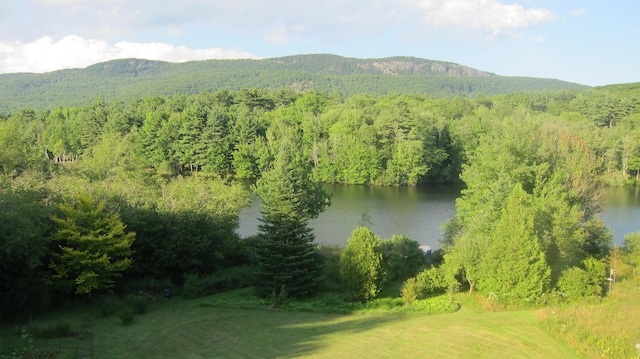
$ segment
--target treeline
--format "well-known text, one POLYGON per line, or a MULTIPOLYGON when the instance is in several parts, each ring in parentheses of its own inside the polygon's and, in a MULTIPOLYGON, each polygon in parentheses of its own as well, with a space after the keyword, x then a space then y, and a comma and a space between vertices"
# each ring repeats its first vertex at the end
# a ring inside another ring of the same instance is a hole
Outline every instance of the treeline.
POLYGON ((150 97, 126 104, 97 101, 86 107, 63 107, 50 111, 20 110, 0 122, 2 149, 0 156, 0 170, 5 173, 78 161, 93 167, 96 176, 116 165, 142 166, 169 176, 197 172, 244 179, 257 179, 265 168, 269 168, 284 127, 294 127, 303 135, 303 150, 312 163, 314 178, 321 182, 334 183, 414 186, 427 183, 458 181, 462 166, 475 150, 487 129, 506 118, 517 118, 517 127, 532 123, 554 123, 570 131, 590 146, 598 160, 598 172, 607 184, 624 184, 637 180, 640 170, 638 122, 640 118, 637 97, 614 94, 608 91, 560 92, 505 95, 494 97, 435 99, 420 95, 391 95, 380 97, 363 94, 346 99, 337 93, 325 94, 314 92, 297 93, 290 90, 271 91, 254 89, 236 91, 226 90, 189 96, 180 94, 167 97, 150 97))
MULTIPOLYGON (((567 275, 593 280, 610 258, 610 234, 593 216, 598 211, 597 188, 601 183, 624 184, 636 182, 640 173, 640 111, 634 90, 621 93, 599 90, 576 92, 526 93, 489 97, 433 99, 423 95, 358 95, 346 99, 337 93, 244 90, 144 98, 127 104, 96 101, 85 107, 62 107, 49 111, 20 110, 0 120, 0 251, 2 316, 28 313, 48 303, 107 290, 126 292, 182 285, 201 277, 215 278, 211 286, 222 289, 251 283, 256 266, 268 272, 256 262, 263 254, 253 239, 241 241, 236 234, 239 212, 249 202, 249 192, 234 179, 258 180, 279 168, 277 180, 259 182, 266 186, 278 184, 277 190, 261 189, 280 202, 299 166, 305 169, 301 178, 323 182, 386 185, 416 185, 463 180, 468 185, 458 206, 458 215, 449 225, 443 265, 416 277, 424 289, 441 290, 459 279, 486 294, 514 300, 538 297, 557 288, 572 288, 567 275), (505 253, 515 253, 510 263, 500 260, 505 253), (524 290, 517 286, 524 277, 530 280, 524 290)), ((378 264, 389 258, 371 234, 360 230, 353 246, 365 248, 378 264)), ((302 236, 301 249, 311 259, 308 244, 312 239, 305 225, 311 215, 285 223, 302 236)), ((378 286, 349 289, 352 297, 366 300, 380 291, 378 286)), ((284 200, 273 212, 272 223, 284 220, 278 213, 295 214, 284 200)), ((372 275, 374 284, 385 275, 378 269, 372 275)), ((414 274, 402 271, 393 280, 403 280, 414 274)), ((344 267, 348 268, 349 258, 362 258, 347 251, 344 267)), ((399 240, 397 248, 417 249, 399 240)), ((286 251, 276 237, 272 234, 274 246, 286 251)), ((303 194, 308 184, 294 187, 303 194)), ((279 227, 273 224, 270 234, 278 233, 279 227)))
POLYGON ((358 59, 329 55, 300 55, 288 57, 256 60, 214 60, 173 63, 135 59, 115 60, 90 66, 84 69, 61 70, 42 74, 0 74, 0 114, 27 108, 38 110, 52 109, 57 107, 85 106, 98 97, 108 102, 125 101, 152 96, 170 96, 176 93, 194 94, 230 89, 236 91, 246 88, 275 89, 286 88, 298 91, 340 92, 346 96, 368 93, 380 96, 393 93, 404 94, 423 94, 433 98, 459 96, 468 97, 483 93, 489 96, 516 92, 572 89, 586 89, 587 86, 551 79, 498 76, 464 66, 445 62, 406 57, 399 57, 379 59, 358 59))

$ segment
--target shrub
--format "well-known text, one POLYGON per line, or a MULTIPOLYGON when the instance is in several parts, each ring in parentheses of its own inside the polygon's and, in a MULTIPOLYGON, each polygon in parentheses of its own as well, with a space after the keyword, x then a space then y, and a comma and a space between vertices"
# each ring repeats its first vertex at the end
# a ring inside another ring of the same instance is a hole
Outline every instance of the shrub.
POLYGON ((559 289, 567 298, 574 299, 591 296, 601 296, 603 292, 603 286, 605 282, 606 274, 606 269, 603 263, 593 258, 589 258, 583 261, 584 269, 577 267, 569 268, 562 272, 557 285, 559 289))
POLYGON ((142 279, 135 280, 128 282, 125 288, 125 292, 129 294, 144 295, 148 296, 152 299, 162 291, 162 289, 167 288, 174 289, 173 283, 168 279, 144 278, 142 279))
POLYGON ((403 284, 401 291, 401 295, 403 300, 408 304, 412 304, 417 300, 418 296, 418 284, 416 279, 417 278, 413 277, 406 280, 403 284))
POLYGON ((592 294, 592 290, 590 287, 590 278, 588 273, 582 269, 577 267, 573 267, 563 271, 560 277, 557 285, 559 290, 567 297, 571 299, 575 299, 588 296, 592 294))
POLYGON ((382 255, 380 249, 381 240, 372 232, 367 227, 359 227, 353 231, 347 246, 342 253, 340 259, 340 273, 346 296, 350 299, 356 301, 367 301, 375 298, 380 291, 384 280, 384 270, 382 266, 382 255))
POLYGON ((32 325, 29 329, 29 331, 34 337, 39 338, 48 339, 52 338, 71 337, 78 335, 78 332, 73 330, 70 322, 66 321, 61 321, 46 325, 32 325))
POLYGON ((429 295, 434 294, 438 294, 445 293, 448 287, 443 271, 439 268, 433 267, 422 271, 416 276, 417 286, 417 290, 418 298, 423 298, 429 295))
POLYGON ((143 314, 147 312, 148 306, 148 301, 143 297, 137 296, 130 298, 130 305, 133 310, 136 314, 143 314))
POLYGON ((183 293, 186 297, 193 298, 201 297, 228 290, 243 288, 249 286, 251 272, 251 268, 247 267, 231 267, 216 272, 210 275, 203 276, 196 274, 189 274, 185 275, 185 282, 183 286, 183 293))
POLYGON ((103 317, 108 317, 116 313, 118 310, 122 305, 121 301, 117 298, 113 297, 106 297, 102 302, 100 306, 100 315, 103 317))
POLYGON ((425 257, 423 252, 419 247, 419 243, 405 236, 393 235, 390 239, 381 241, 381 249, 383 261, 383 265, 386 273, 386 281, 390 282, 398 280, 403 281, 416 275, 425 265, 425 257))
POLYGON ((336 291, 340 289, 340 256, 342 252, 342 248, 334 245, 335 246, 321 246, 317 248, 317 252, 321 259, 323 270, 323 278, 322 283, 323 289, 331 291, 336 291))
POLYGON ((404 306, 405 302, 400 298, 378 298, 366 304, 366 309, 370 310, 389 311, 395 308, 399 308, 404 306))
POLYGON ((134 312, 132 308, 126 307, 120 312, 119 317, 122 324, 123 325, 128 325, 132 323, 134 318, 134 312))
POLYGON ((604 263, 592 257, 590 257, 582 261, 586 271, 589 276, 590 282, 589 282, 592 294, 593 295, 602 296, 605 285, 607 281, 607 274, 606 267, 604 263))

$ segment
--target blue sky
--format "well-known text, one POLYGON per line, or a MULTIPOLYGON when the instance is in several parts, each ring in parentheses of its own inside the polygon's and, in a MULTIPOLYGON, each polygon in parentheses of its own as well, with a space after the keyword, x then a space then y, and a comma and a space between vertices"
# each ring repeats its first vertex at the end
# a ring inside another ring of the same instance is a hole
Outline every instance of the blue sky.
POLYGON ((186 0, 174 1, 152 0, 3 0, 0 4, 0 73, 23 72, 44 72, 64 68, 82 67, 116 58, 136 57, 177 62, 213 58, 266 58, 299 54, 328 53, 357 58, 376 58, 394 56, 411 56, 452 62, 503 75, 553 78, 595 86, 618 83, 640 82, 640 20, 640 2, 629 0, 327 0, 186 0))

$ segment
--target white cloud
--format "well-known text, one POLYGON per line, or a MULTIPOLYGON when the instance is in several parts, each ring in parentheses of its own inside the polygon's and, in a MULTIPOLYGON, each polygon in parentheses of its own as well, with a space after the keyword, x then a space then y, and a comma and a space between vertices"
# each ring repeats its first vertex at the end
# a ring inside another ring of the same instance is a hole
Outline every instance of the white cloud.
POLYGON ((122 58, 139 58, 177 62, 194 60, 240 58, 258 58, 253 54, 236 49, 209 48, 205 49, 194 49, 162 43, 151 43, 119 42, 113 45, 101 40, 86 39, 72 34, 56 42, 50 37, 43 37, 33 42, 28 43, 16 42, 0 42, 0 73, 25 72, 46 72, 64 68, 81 68, 99 62, 122 58))
POLYGON ((304 25, 298 25, 290 27, 283 24, 277 24, 270 29, 265 35, 265 40, 271 43, 283 43, 291 41, 295 36, 304 30, 304 25))
POLYGON ((573 11, 572 12, 571 10, 570 15, 574 17, 578 17, 583 15, 586 14, 587 10, 585 9, 578 9, 573 11))
POLYGON ((497 0, 422 0, 416 4, 424 13, 427 24, 438 27, 447 27, 466 28, 477 30, 490 31, 495 34, 505 31, 516 30, 533 26, 543 22, 552 20, 558 17, 551 10, 544 8, 537 8, 527 9, 520 5, 510 4, 504 4, 497 0))
POLYGON ((536 43, 542 43, 546 41, 544 40, 546 40, 544 36, 536 36, 538 37, 534 37, 530 40, 533 42, 536 43))

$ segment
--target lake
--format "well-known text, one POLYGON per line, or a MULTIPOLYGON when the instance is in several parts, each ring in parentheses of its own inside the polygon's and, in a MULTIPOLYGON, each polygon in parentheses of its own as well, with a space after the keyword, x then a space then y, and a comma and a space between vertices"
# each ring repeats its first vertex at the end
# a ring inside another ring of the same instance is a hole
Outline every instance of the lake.
MULTIPOLYGON (((443 235, 440 226, 455 214, 455 201, 460 195, 463 185, 433 185, 421 187, 391 187, 344 185, 325 185, 325 190, 332 195, 331 206, 316 219, 310 222, 316 236, 315 243, 327 245, 331 244, 344 246, 354 229, 364 223, 382 238, 388 238, 395 234, 405 235, 434 249, 438 248, 443 235)), ((624 235, 631 232, 640 231, 640 187, 627 187, 623 188, 606 188, 604 195, 604 212, 598 215, 614 231, 615 243, 622 244, 624 235)), ((243 238, 256 233, 260 215, 260 198, 254 198, 251 206, 240 213, 240 226, 238 232, 243 238)))

